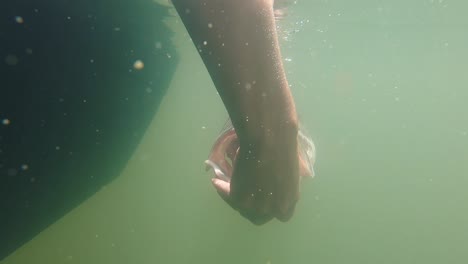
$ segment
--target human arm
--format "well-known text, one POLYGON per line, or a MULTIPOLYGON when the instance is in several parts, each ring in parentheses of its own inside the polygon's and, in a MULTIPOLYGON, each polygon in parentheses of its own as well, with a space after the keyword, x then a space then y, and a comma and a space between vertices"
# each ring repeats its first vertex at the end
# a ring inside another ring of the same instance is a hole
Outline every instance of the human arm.
POLYGON ((297 151, 297 142, 298 122, 293 99, 291 95, 283 68, 275 25, 272 0, 172 0, 205 64, 227 110, 237 134, 240 144, 238 160, 235 165, 231 182, 228 184, 214 180, 215 187, 221 192, 234 208, 255 223, 261 223, 275 217, 284 221, 291 217, 299 194, 299 179, 297 151))

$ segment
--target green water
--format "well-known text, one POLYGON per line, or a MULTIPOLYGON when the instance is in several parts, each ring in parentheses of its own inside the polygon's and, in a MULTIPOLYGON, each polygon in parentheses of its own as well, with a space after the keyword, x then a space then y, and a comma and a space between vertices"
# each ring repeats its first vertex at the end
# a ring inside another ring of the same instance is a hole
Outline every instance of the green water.
POLYGON ((281 22, 282 51, 288 76, 302 121, 313 136, 317 149, 316 178, 303 180, 301 197, 294 218, 286 224, 274 221, 258 228, 243 219, 219 198, 210 183, 210 174, 204 172, 203 162, 227 115, 206 72, 179 19, 175 16, 166 21, 175 32, 174 41, 180 54, 180 61, 169 89, 137 149, 120 176, 5 259, 2 264, 53 263, 143 263, 360 263, 466 263, 468 259, 468 195, 466 191, 468 184, 468 111, 466 107, 468 74, 468 61, 467 4, 461 1, 301 1, 290 8, 289 16, 281 22))

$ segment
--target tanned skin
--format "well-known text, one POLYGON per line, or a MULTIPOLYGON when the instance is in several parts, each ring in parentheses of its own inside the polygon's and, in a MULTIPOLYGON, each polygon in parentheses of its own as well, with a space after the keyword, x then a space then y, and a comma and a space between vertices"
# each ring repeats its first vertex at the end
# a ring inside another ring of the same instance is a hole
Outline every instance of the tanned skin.
POLYGON ((296 203, 299 197, 299 165, 297 136, 298 132, 298 120, 294 102, 287 81, 282 62, 274 18, 273 0, 172 0, 202 59, 228 112, 238 137, 240 147, 230 183, 217 178, 212 179, 213 184, 224 200, 255 224, 263 224, 274 218, 284 221, 289 220, 293 214, 296 203))

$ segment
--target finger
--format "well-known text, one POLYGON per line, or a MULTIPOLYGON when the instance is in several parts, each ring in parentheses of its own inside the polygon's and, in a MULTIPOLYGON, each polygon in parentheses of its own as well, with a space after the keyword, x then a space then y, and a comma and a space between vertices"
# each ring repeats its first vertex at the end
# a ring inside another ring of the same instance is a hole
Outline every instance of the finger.
POLYGON ((223 199, 229 199, 230 191, 230 183, 221 179, 216 178, 212 178, 212 183, 216 190, 219 192, 223 199))
POLYGON ((293 216, 295 208, 296 203, 294 202, 288 206, 285 204, 280 204, 279 208, 278 209, 280 210, 277 210, 275 215, 277 219, 283 222, 285 222, 289 220, 293 216))
POLYGON ((249 194, 249 193, 236 197, 231 191, 230 200, 237 205, 237 210, 243 217, 247 219, 251 222, 256 225, 262 225, 274 218, 274 216, 272 213, 272 206, 270 197, 267 198, 263 190, 256 193, 253 192, 249 194))
POLYGON ((214 156, 216 157, 210 156, 209 159, 204 163, 208 166, 205 167, 206 172, 210 167, 214 169, 216 174, 216 169, 218 169, 223 172, 222 173, 222 174, 230 178, 232 174, 232 168, 223 155, 222 157, 214 156))
MULTIPOLYGON (((273 207, 273 202, 274 196, 273 198, 272 192, 259 188, 258 188, 254 194, 250 197, 250 206, 254 209, 257 214, 262 215, 271 214, 273 207)), ((264 184, 260 183, 264 186, 268 186, 268 184, 264 184)), ((246 204, 246 206, 249 206, 249 204, 246 204)))
POLYGON ((212 181, 213 185, 216 189, 218 193, 224 201, 230 205, 233 209, 238 210, 240 214, 251 222, 256 225, 262 225, 266 223, 271 220, 273 216, 261 213, 254 211, 250 208, 246 210, 243 210, 234 204, 234 203, 230 197, 230 183, 217 178, 213 178, 212 181))
POLYGON ((238 153, 239 145, 239 141, 237 138, 237 134, 235 139, 234 137, 231 141, 230 141, 228 146, 226 148, 226 154, 231 161, 234 161, 237 153, 238 153))
POLYGON ((236 208, 238 208, 232 200, 229 194, 230 192, 230 183, 226 182, 216 178, 213 178, 212 181, 213 184, 216 189, 218 194, 232 209, 237 210, 239 210, 236 208))
POLYGON ((256 225, 262 225, 268 222, 272 219, 273 219, 273 216, 267 215, 260 215, 254 212, 242 211, 238 212, 245 218, 249 220, 251 222, 256 225))
POLYGON ((285 222, 289 220, 293 216, 297 201, 300 200, 298 196, 293 198, 292 197, 288 197, 291 199, 285 200, 281 200, 278 202, 274 212, 274 216, 279 220, 282 222, 285 222))
POLYGON ((227 176, 224 172, 217 164, 210 160, 206 160, 205 162, 206 166, 207 169, 212 168, 217 178, 226 182, 228 182, 230 181, 230 177, 227 176))
POLYGON ((300 177, 313 177, 314 175, 313 168, 309 167, 309 165, 307 161, 306 162, 302 156, 299 156, 299 169, 300 177))

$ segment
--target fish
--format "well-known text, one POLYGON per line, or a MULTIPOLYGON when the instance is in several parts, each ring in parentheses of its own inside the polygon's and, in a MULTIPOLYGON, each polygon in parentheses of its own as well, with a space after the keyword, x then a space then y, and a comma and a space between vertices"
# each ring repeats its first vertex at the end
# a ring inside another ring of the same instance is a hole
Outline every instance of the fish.
MULTIPOLYGON (((229 118, 212 147, 208 158, 205 162, 205 171, 213 170, 215 177, 224 181, 230 182, 232 176, 233 166, 237 158, 239 152, 240 144, 237 135, 230 119, 229 118)), ((313 178, 315 175, 314 167, 316 159, 316 151, 315 144, 305 131, 302 125, 300 124, 297 138, 298 142, 299 167, 299 171, 301 178, 305 177, 309 177, 313 178)))

